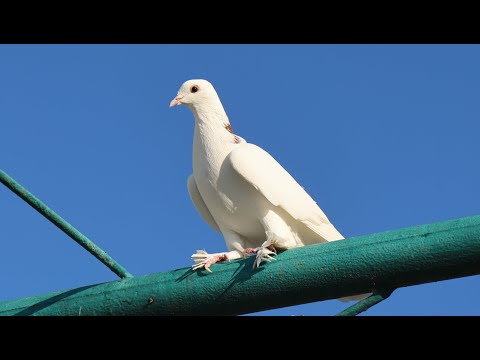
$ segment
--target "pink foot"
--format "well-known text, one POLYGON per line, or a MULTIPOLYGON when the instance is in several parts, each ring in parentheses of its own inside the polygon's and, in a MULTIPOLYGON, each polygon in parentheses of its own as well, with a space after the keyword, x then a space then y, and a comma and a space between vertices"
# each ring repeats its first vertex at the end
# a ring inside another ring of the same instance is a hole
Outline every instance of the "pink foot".
MULTIPOLYGON (((244 251, 244 253, 245 255, 250 254, 257 254, 262 248, 263 247, 258 247, 256 248, 246 248, 244 251)), ((270 245, 266 247, 266 248, 276 254, 277 252, 276 248, 272 245, 270 245)))
POLYGON ((197 250, 197 253, 192 255, 192 259, 197 263, 193 265, 192 264, 192 269, 195 270, 203 268, 209 272, 213 272, 210 270, 210 266, 218 262, 229 260, 227 254, 209 254, 205 251, 201 250, 197 250))

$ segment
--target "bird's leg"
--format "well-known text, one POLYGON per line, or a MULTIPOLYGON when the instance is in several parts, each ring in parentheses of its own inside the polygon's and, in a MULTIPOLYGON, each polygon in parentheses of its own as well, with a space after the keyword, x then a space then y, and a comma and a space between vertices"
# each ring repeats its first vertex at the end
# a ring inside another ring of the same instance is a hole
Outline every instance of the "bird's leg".
POLYGON ((201 269, 203 268, 209 272, 213 272, 210 270, 210 266, 216 263, 223 261, 236 259, 240 257, 240 255, 237 251, 233 251, 221 253, 216 253, 210 254, 203 250, 197 250, 196 253, 191 256, 192 260, 196 263, 192 267, 193 270, 201 269))
POLYGON ((256 253, 256 258, 253 265, 253 269, 257 267, 264 261, 269 262, 276 259, 271 256, 277 254, 277 250, 284 250, 298 246, 295 238, 289 225, 285 223, 284 219, 272 210, 269 210, 260 221, 265 229, 266 240, 259 248, 253 249, 246 249, 246 253, 256 253))

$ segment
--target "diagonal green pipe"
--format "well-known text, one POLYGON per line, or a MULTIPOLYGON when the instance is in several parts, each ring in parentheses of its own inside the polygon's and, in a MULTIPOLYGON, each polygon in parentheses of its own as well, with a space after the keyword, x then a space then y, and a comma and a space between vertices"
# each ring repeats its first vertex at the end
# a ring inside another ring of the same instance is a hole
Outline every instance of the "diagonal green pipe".
POLYGON ((122 278, 128 278, 133 277, 128 271, 94 243, 69 223, 57 214, 45 204, 7 174, 0 169, 0 182, 16 194, 56 226, 108 267, 109 269, 122 278))
POLYGON ((367 310, 371 307, 388 298, 392 293, 395 289, 380 289, 375 291, 372 295, 358 302, 339 313, 335 316, 355 316, 367 310))
MULTIPOLYGON (((391 289, 466 276, 480 274, 480 215, 448 221, 384 232, 288 250, 278 255, 277 260, 263 265, 258 269, 252 271, 252 258, 213 265, 211 274, 204 271, 192 271, 186 268, 47 294, 0 303, 0 315, 229 315, 240 314, 342 297, 384 289, 391 289)), ((372 298, 375 302, 381 298, 372 298)), ((386 293, 380 296, 386 298, 386 293)))

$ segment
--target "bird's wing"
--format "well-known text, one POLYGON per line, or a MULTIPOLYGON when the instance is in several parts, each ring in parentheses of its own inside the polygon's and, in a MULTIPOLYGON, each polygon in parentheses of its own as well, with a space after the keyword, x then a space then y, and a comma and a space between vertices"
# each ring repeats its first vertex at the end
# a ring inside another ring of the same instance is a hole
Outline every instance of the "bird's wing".
POLYGON ((319 235, 326 241, 330 241, 342 239, 344 238, 335 228, 324 213, 315 202, 308 194, 296 181, 270 154, 256 145, 247 143, 234 149, 227 158, 234 170, 248 182, 257 190, 270 202, 274 205, 280 207, 295 219, 299 221, 319 235))
POLYGON ((193 175, 190 175, 188 179, 188 191, 192 201, 196 209, 206 223, 211 227, 217 231, 221 232, 217 224, 206 205, 200 193, 199 192, 193 175))

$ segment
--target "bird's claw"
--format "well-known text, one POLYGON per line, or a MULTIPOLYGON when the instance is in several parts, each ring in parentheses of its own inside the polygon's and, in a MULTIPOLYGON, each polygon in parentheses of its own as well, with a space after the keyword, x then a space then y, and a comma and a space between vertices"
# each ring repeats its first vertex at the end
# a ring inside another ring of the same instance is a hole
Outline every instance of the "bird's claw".
POLYGON ((277 254, 276 249, 274 245, 274 241, 269 237, 259 248, 255 249, 256 251, 256 256, 255 260, 253 264, 253 269, 260 266, 260 264, 264 261, 271 262, 272 260, 276 260, 275 258, 270 255, 275 255, 277 254))
POLYGON ((210 254, 209 254, 204 250, 196 250, 196 253, 191 256, 192 260, 197 263, 198 263, 206 259, 210 254))

